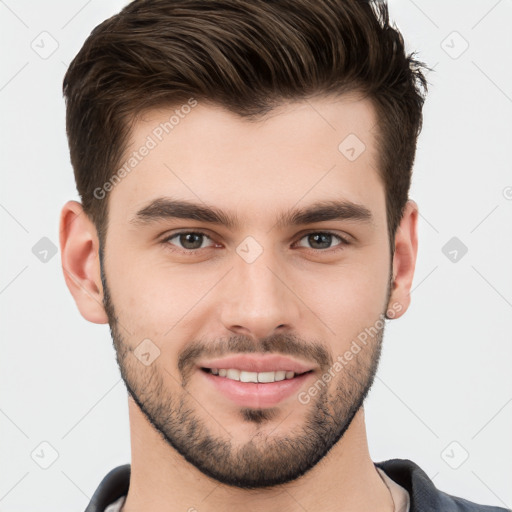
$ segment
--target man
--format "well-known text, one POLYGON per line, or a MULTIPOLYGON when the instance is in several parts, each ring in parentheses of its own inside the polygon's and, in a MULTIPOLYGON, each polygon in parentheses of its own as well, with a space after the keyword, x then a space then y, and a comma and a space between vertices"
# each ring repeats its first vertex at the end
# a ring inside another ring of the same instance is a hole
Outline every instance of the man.
POLYGON ((395 459, 374 464, 368 451, 363 406, 377 370, 386 320, 400 317, 408 308, 417 252, 417 204, 407 198, 427 83, 422 71, 423 64, 405 55, 401 34, 389 25, 387 6, 354 0, 151 0, 134 2, 95 29, 71 64, 64 81, 71 158, 82 203, 70 201, 63 208, 61 218, 62 263, 66 282, 85 320, 109 324, 121 374, 128 390, 132 451, 131 465, 117 467, 102 480, 86 512, 285 510, 356 512, 475 511, 502 511, 440 492, 414 461, 395 459))

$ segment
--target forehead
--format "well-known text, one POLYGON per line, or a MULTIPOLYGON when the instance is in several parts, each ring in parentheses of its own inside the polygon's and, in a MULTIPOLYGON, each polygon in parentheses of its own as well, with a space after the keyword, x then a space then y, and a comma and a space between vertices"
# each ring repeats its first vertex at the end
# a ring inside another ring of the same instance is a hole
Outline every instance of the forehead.
POLYGON ((132 131, 129 146, 120 165, 123 175, 109 193, 111 220, 129 223, 139 211, 154 201, 166 196, 215 206, 246 223, 257 223, 269 215, 288 211, 295 205, 303 207, 311 202, 344 200, 365 206, 378 218, 385 211, 384 188, 377 172, 376 119, 372 104, 355 96, 348 96, 336 99, 328 98, 306 100, 282 105, 258 121, 250 121, 215 105, 198 102, 192 108, 186 104, 146 112, 137 119, 132 131))

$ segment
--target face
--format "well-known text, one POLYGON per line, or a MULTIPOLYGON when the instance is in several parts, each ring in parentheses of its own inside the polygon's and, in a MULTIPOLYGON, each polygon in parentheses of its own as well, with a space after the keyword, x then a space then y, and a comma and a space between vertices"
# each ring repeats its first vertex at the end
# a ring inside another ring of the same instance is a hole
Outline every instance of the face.
POLYGON ((389 304, 391 264, 388 245, 384 187, 376 171, 375 118, 371 104, 351 96, 341 99, 320 99, 284 105, 259 122, 249 122, 220 108, 201 104, 182 110, 176 125, 166 125, 172 111, 156 110, 144 114, 135 125, 126 159, 135 158, 131 169, 109 192, 109 226, 105 244, 101 251, 104 300, 122 376, 130 394, 151 425, 191 464, 222 483, 243 488, 263 488, 291 481, 314 467, 343 436, 371 387, 377 369, 384 329, 384 315, 395 307, 389 304))

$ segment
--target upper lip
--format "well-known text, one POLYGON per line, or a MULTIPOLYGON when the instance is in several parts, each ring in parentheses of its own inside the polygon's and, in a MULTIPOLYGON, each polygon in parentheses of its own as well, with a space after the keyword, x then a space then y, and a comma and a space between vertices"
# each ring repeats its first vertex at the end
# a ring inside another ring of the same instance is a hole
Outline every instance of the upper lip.
POLYGON ((243 371, 258 372, 267 372, 283 370, 286 371, 292 371, 297 374, 303 373, 315 369, 314 365, 309 365, 281 355, 258 355, 235 355, 213 360, 201 362, 198 366, 202 368, 210 368, 238 369, 243 371))

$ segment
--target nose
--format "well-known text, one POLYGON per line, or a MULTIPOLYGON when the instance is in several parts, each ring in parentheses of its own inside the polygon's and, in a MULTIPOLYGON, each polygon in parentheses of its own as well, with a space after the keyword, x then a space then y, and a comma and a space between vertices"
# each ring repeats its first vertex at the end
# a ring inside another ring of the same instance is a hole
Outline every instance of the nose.
POLYGON ((236 257, 234 261, 234 267, 223 284, 223 295, 226 299, 222 301, 221 320, 225 328, 236 334, 241 334, 259 339, 271 336, 279 329, 296 330, 300 312, 300 300, 293 291, 294 286, 289 272, 284 272, 270 251, 265 251, 254 261, 249 263, 241 258, 236 257))

